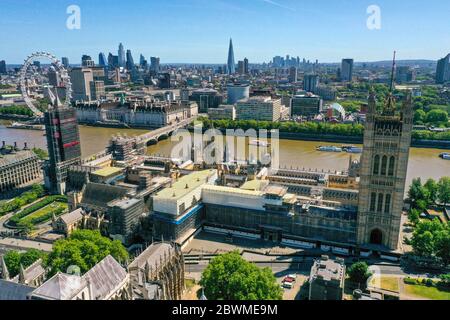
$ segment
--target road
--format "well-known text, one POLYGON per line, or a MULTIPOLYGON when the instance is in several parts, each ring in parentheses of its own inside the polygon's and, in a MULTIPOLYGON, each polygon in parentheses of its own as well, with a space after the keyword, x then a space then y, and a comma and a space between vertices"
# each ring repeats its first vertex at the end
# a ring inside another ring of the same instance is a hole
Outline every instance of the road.
MULTIPOLYGON (((301 263, 283 263, 258 262, 254 263, 260 268, 267 267, 272 269, 273 273, 296 272, 310 272, 313 261, 312 261, 301 263)), ((371 270, 378 273, 389 275, 408 276, 408 274, 403 271, 400 266, 388 265, 382 264, 377 265, 372 265, 371 270)), ((185 272, 196 273, 201 273, 206 268, 208 264, 206 261, 203 261, 198 264, 185 264, 185 272)))
POLYGON ((0 251, 19 250, 35 249, 42 250, 47 252, 51 252, 52 248, 52 244, 49 243, 32 240, 28 240, 13 238, 1 238, 0 236, 0 251))

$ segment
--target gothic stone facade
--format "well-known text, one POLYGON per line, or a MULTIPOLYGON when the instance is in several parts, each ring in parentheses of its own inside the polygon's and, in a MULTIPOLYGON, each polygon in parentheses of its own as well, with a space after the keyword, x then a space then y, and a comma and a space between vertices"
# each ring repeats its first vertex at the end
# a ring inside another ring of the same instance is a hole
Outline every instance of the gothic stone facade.
POLYGON ((413 120, 411 96, 408 92, 400 113, 395 112, 395 98, 390 93, 382 112, 377 112, 375 96, 371 92, 364 136, 364 149, 361 160, 360 183, 357 229, 357 243, 364 244, 382 245, 392 250, 397 249, 399 240, 406 177, 413 120))
POLYGON ((184 258, 180 246, 174 243, 162 242, 157 243, 155 242, 146 249, 127 267, 130 275, 133 292, 137 295, 136 299, 143 299, 180 300, 184 289, 184 258), (154 290, 155 285, 161 289, 161 293, 156 295, 150 291, 154 290))

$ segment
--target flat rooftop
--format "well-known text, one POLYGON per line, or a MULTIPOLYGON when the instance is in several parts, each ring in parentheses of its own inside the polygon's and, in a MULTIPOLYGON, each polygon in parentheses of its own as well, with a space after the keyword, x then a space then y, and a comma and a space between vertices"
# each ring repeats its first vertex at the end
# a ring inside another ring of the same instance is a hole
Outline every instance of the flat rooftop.
POLYGON ((103 177, 108 177, 112 175, 119 174, 123 172, 123 170, 122 168, 112 167, 106 167, 93 172, 93 174, 103 177))
POLYGON ((336 280, 341 281, 345 276, 345 265, 343 261, 334 260, 327 258, 322 258, 316 261, 313 266, 311 272, 311 276, 315 278, 320 278, 326 281, 336 280))
POLYGON ((180 178, 169 187, 162 190, 155 195, 153 199, 176 199, 180 198, 199 187, 207 182, 212 175, 215 174, 216 170, 205 170, 191 173, 180 178))
POLYGON ((248 181, 241 186, 241 189, 248 190, 257 191, 261 191, 266 187, 268 186, 269 182, 268 180, 250 180, 252 181, 248 181))

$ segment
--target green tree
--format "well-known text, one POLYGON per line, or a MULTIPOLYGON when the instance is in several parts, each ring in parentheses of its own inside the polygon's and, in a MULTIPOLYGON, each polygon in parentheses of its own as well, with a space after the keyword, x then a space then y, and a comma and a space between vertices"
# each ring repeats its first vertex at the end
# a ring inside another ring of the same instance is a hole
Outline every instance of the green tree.
POLYGON ((19 252, 15 251, 8 251, 4 256, 4 260, 8 269, 9 274, 11 278, 16 276, 20 271, 21 257, 19 252))
POLYGON ((25 268, 29 267, 32 264, 36 261, 41 258, 45 261, 46 257, 46 253, 35 249, 31 249, 23 253, 16 251, 10 251, 5 254, 4 258, 11 278, 19 274, 20 270, 20 264, 25 268))
POLYGON ((52 275, 59 271, 66 272, 69 267, 73 265, 78 266, 83 274, 103 259, 109 255, 113 256, 118 262, 125 262, 128 257, 128 253, 121 243, 117 240, 113 241, 106 237, 101 236, 100 231, 82 230, 76 230, 68 239, 59 240, 54 243, 53 249, 48 258, 48 265, 50 269, 50 274, 52 275))
POLYGON ((408 194, 409 199, 411 200, 414 207, 417 208, 419 203, 422 208, 419 209, 424 209, 423 206, 423 202, 421 203, 420 201, 425 201, 425 207, 428 202, 429 194, 428 195, 428 190, 424 187, 422 186, 421 179, 419 178, 415 178, 412 182, 409 189, 408 194))
POLYGON ((438 194, 439 188, 438 183, 433 179, 428 179, 424 185, 424 187, 427 191, 428 199, 428 204, 435 204, 438 198, 438 194))
POLYGON ((419 256, 427 257, 431 257, 435 255, 437 247, 436 245, 440 236, 438 235, 445 230, 445 226, 437 219, 432 220, 426 220, 421 222, 416 225, 411 241, 412 246, 415 254, 419 256))
POLYGON ((414 114, 414 123, 417 124, 421 124, 425 122, 426 116, 426 112, 421 109, 417 110, 416 110, 414 114))
POLYGON ((440 280, 439 285, 444 286, 442 287, 450 288, 450 273, 446 274, 444 274, 440 276, 440 280))
POLYGON ((440 202, 444 205, 450 203, 450 177, 443 177, 439 180, 438 185, 438 198, 440 202))
POLYGON ((417 225, 420 221, 420 211, 414 208, 412 209, 411 209, 408 215, 408 217, 410 221, 413 225, 417 225))
POLYGON ((361 284, 365 284, 368 279, 371 275, 368 266, 366 262, 357 262, 353 264, 348 268, 347 273, 351 281, 361 284))
POLYGON ((448 223, 444 229, 445 230, 439 231, 437 232, 435 236, 435 252, 437 257, 441 258, 443 262, 446 266, 450 264, 450 226, 448 223))
POLYGON ((426 115, 426 122, 428 123, 435 124, 444 123, 448 123, 448 114, 446 111, 439 109, 432 109, 434 110, 430 110, 426 115))
POLYGON ((204 271, 200 283, 204 287, 206 296, 211 300, 280 300, 282 297, 282 291, 270 269, 266 268, 260 269, 255 265, 243 259, 238 252, 232 252, 215 257, 204 271))

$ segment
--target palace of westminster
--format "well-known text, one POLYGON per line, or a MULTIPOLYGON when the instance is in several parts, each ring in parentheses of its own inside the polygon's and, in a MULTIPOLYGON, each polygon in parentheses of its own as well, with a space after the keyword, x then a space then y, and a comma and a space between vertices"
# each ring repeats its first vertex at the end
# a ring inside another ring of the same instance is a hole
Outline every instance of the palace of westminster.
MULTIPOLYGON (((388 255, 399 250, 401 220, 413 120, 411 94, 406 94, 401 108, 397 111, 395 97, 390 92, 382 109, 378 111, 375 95, 370 92, 364 135, 364 146, 361 161, 350 159, 348 169, 342 172, 324 172, 280 168, 276 172, 259 164, 222 163, 210 166, 189 161, 181 162, 168 158, 145 155, 145 145, 139 138, 113 137, 106 151, 87 160, 81 159, 79 132, 74 109, 56 106, 44 115, 50 159, 44 167, 46 186, 54 193, 66 193, 69 199, 69 212, 52 219, 53 231, 68 237, 75 229, 98 229, 104 235, 121 241, 126 247, 136 243, 153 243, 125 268, 109 256, 80 278, 72 291, 54 292, 55 284, 70 283, 73 276, 60 273, 46 282, 42 280, 43 271, 36 265, 30 266, 41 271, 22 270, 14 282, 34 286, 31 297, 35 299, 80 299, 88 297, 102 299, 179 299, 184 285, 184 264, 181 249, 193 237, 201 231, 272 242, 305 249, 318 249, 344 255, 367 255, 378 252, 388 255), (41 277, 27 280, 27 272, 41 277)), ((2 279, 9 279, 3 263, 2 279)))

